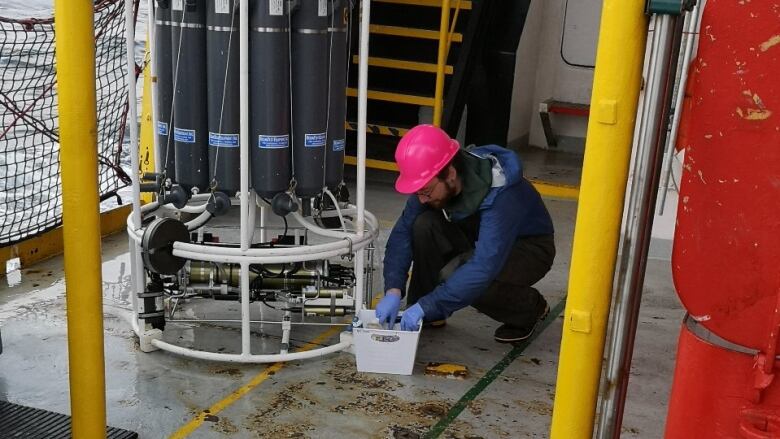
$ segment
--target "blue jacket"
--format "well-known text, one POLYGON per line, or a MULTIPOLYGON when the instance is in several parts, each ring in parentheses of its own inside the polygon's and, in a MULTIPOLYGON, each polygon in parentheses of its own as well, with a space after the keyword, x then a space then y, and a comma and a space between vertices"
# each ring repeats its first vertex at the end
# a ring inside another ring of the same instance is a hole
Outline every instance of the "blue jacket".
MULTIPOLYGON (((513 246, 518 238, 537 235, 549 235, 554 233, 551 219, 538 192, 522 175, 522 163, 513 151, 494 145, 488 145, 472 149, 472 153, 483 158, 491 156, 497 159, 506 180, 504 186, 492 187, 484 198, 479 208, 480 220, 479 235, 473 256, 444 282, 418 300, 428 321, 447 317, 457 310, 470 305, 483 293, 504 267, 513 246)), ((416 195, 412 195, 408 199, 402 214, 392 230, 387 243, 384 262, 385 291, 392 288, 405 289, 408 273, 412 260, 412 236, 413 225, 418 215, 431 208, 420 203, 416 195)))

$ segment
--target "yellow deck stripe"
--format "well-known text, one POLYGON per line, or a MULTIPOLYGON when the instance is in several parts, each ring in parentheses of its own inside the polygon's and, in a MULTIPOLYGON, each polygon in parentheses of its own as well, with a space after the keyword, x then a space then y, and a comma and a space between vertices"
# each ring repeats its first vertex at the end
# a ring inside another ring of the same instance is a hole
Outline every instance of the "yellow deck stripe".
MULTIPOLYGON (((246 394, 262 383, 285 366, 285 362, 277 362, 269 366, 253 378, 247 383, 236 390, 220 401, 211 406, 206 410, 202 411, 192 420, 183 426, 169 437, 171 439, 180 439, 188 436, 202 425, 208 415, 214 415, 222 411, 237 401, 246 394)), ((342 330, 341 326, 336 326, 325 331, 310 342, 299 349, 298 352, 307 351, 312 349, 342 330)))
MULTIPOLYGON (((437 69, 437 65, 433 63, 427 63, 410 61, 387 58, 375 57, 369 57, 368 64, 371 66, 416 71, 421 72, 436 73, 437 69)), ((445 74, 453 74, 453 65, 445 65, 445 74)), ((354 64, 359 64, 359 56, 354 54, 352 60, 354 64)))
MULTIPOLYGON (((569 200, 577 200, 579 196, 579 187, 575 186, 539 180, 531 180, 531 182, 541 195, 548 198, 557 198, 569 200)), ((396 162, 385 161, 370 159, 366 159, 366 168, 398 172, 398 168, 396 162)), ((353 156, 345 156, 344 163, 350 165, 357 165, 357 159, 353 156)))
POLYGON ((558 183, 539 180, 530 180, 539 193, 543 196, 549 198, 557 198, 569 200, 578 200, 579 196, 579 187, 577 186, 567 185, 558 183))
MULTIPOLYGON (((401 4, 406 5, 423 6, 436 7, 441 8, 442 4, 442 0, 374 0, 374 1, 382 3, 401 4)), ((472 2, 469 0, 461 0, 459 8, 464 10, 468 10, 472 9, 472 2)), ((452 0, 450 5, 451 9, 458 8, 458 0, 452 0)))
MULTIPOLYGON (((396 163, 392 162, 378 160, 372 159, 366 159, 366 167, 373 169, 378 169, 397 172, 398 170, 396 163)), ((345 156, 344 161, 345 164, 353 165, 357 165, 357 158, 354 156, 345 156)))
MULTIPOLYGON (((414 105, 429 106, 433 106, 434 102, 434 98, 430 97, 411 95, 389 92, 384 92, 372 90, 368 90, 367 95, 368 99, 378 100, 392 102, 414 105)), ((347 88, 347 96, 353 97, 357 97, 358 93, 356 88, 347 88)))
MULTIPOLYGON (((425 39, 436 40, 438 41, 440 35, 438 30, 430 30, 415 28, 381 25, 376 25, 372 24, 369 28, 372 33, 386 35, 406 37, 425 39)), ((462 42, 463 36, 461 33, 453 33, 451 42, 462 42)))
MULTIPOLYGON (((62 226, 42 234, 9 246, 0 248, 0 266, 4 267, 7 261, 18 257, 22 267, 26 268, 33 264, 63 253, 63 245, 62 226)), ((101 235, 106 236, 124 230, 126 226, 126 220, 131 211, 132 205, 124 205, 100 214, 101 228, 101 235)), ((6 274, 4 269, 0 273, 0 278, 6 274)))

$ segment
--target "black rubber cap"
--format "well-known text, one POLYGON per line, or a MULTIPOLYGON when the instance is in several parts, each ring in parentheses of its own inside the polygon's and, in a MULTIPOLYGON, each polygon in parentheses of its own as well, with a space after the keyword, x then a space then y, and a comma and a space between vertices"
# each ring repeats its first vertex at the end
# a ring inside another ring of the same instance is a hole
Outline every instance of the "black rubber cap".
POLYGON ((158 218, 151 223, 145 230, 142 241, 143 257, 144 265, 153 272, 160 274, 170 275, 175 274, 184 266, 186 259, 177 257, 172 254, 174 241, 189 243, 190 241, 189 233, 186 226, 180 221, 170 218, 158 218))

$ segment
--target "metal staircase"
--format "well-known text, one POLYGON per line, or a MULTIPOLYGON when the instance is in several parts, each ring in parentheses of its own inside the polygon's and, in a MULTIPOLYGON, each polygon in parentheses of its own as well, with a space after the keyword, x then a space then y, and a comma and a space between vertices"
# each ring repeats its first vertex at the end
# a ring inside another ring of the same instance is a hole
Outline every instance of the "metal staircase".
MULTIPOLYGON (((374 0, 372 4, 369 47, 368 123, 367 130, 369 149, 369 167, 394 170, 393 154, 398 138, 404 135, 410 128, 419 123, 432 123, 440 125, 444 107, 444 92, 456 70, 454 64, 464 40, 464 32, 473 5, 471 0, 374 0)), ((354 146, 357 114, 357 65, 359 61, 356 32, 353 37, 348 95, 347 129, 352 132, 350 143, 354 146)), ((354 159, 347 156, 346 163, 354 163, 354 159)))
MULTIPOLYGON (((418 123, 431 123, 440 126, 452 136, 456 136, 467 103, 469 108, 465 143, 494 143, 505 145, 508 130, 516 53, 531 0, 372 0, 369 48, 367 151, 369 168, 397 170, 393 157, 398 138, 418 123)), ((358 33, 353 28, 347 95, 347 164, 354 164, 357 122, 358 33)))

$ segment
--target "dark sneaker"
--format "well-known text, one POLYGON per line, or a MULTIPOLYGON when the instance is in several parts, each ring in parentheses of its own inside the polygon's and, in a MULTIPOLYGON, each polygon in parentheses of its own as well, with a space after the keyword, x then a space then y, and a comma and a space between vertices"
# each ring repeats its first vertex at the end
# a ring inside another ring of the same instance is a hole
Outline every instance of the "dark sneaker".
POLYGON ((543 310, 537 319, 532 325, 525 327, 504 324, 497 329, 494 334, 494 338, 497 342, 504 343, 512 343, 524 341, 530 337, 534 332, 539 323, 546 318, 550 309, 545 300, 543 310))
POLYGON ((446 319, 440 319, 442 320, 424 321, 423 322, 423 328, 441 328, 445 326, 446 326, 446 319))

